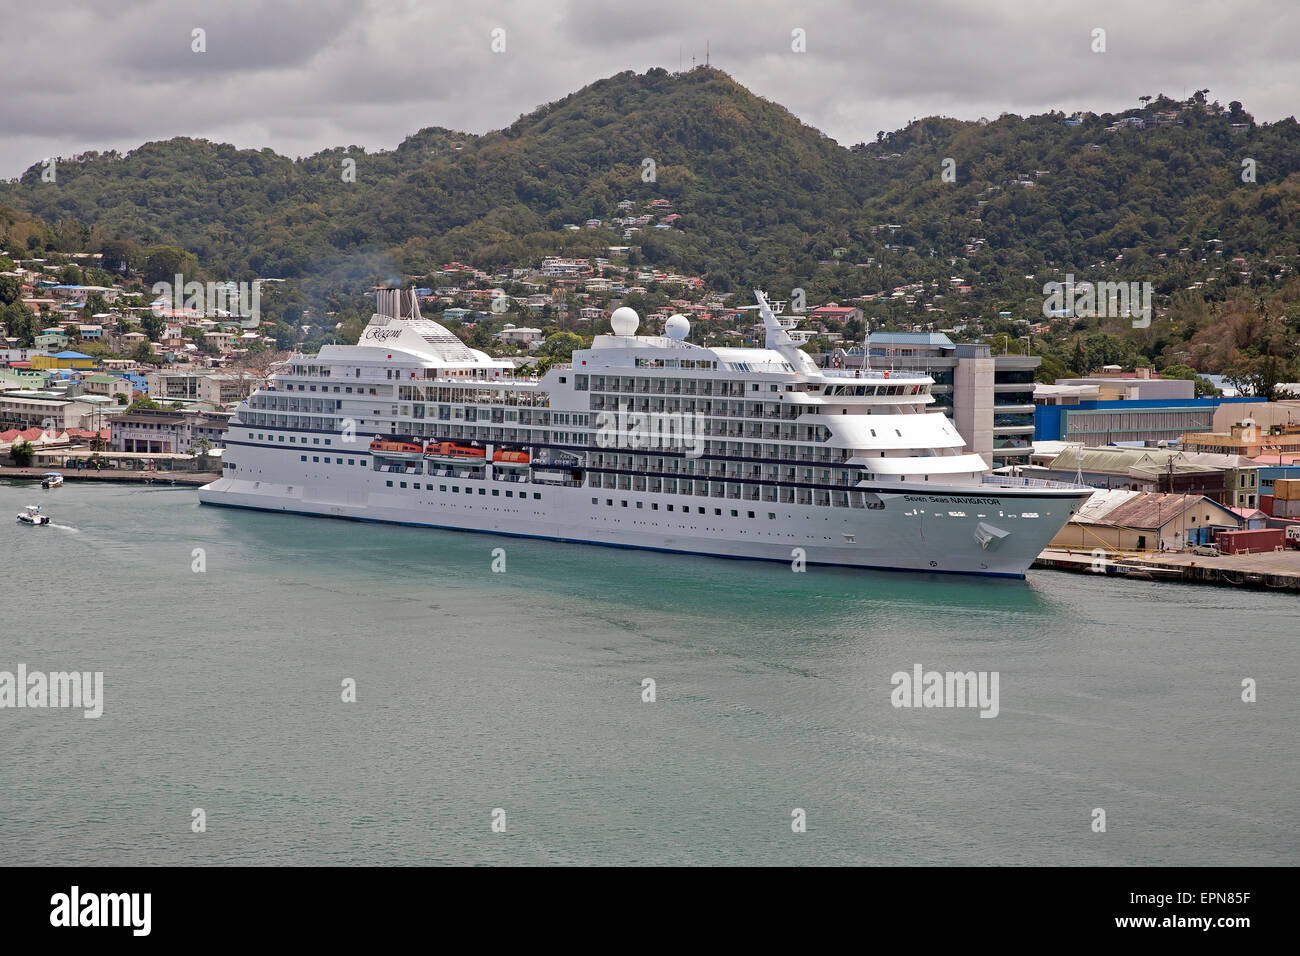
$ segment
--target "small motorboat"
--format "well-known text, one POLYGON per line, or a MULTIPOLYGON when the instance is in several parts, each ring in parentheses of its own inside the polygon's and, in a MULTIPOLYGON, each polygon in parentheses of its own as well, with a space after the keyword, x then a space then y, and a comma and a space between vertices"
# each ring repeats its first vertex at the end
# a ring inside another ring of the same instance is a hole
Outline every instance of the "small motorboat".
POLYGON ((28 505, 25 510, 16 516, 19 522, 31 525, 46 525, 50 523, 50 519, 48 515, 42 513, 40 505, 28 505))
POLYGON ((42 476, 41 484, 42 488, 47 489, 61 487, 64 482, 64 477, 59 473, 53 471, 42 476))

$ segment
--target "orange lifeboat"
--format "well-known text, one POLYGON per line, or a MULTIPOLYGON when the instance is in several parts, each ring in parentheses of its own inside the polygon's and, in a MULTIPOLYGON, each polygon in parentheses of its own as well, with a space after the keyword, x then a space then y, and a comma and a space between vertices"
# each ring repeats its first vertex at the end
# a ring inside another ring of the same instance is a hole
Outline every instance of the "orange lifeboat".
POLYGON ((414 443, 383 439, 374 439, 369 446, 369 450, 373 453, 394 457, 407 458, 418 458, 423 452, 422 446, 414 443))
POLYGON ((530 459, 528 452, 516 451, 496 451, 493 456, 493 463, 494 467, 517 468, 529 467, 530 459))
POLYGON ((486 460, 486 455, 483 449, 458 444, 451 442, 430 443, 425 453, 425 457, 438 461, 450 463, 484 464, 486 460))

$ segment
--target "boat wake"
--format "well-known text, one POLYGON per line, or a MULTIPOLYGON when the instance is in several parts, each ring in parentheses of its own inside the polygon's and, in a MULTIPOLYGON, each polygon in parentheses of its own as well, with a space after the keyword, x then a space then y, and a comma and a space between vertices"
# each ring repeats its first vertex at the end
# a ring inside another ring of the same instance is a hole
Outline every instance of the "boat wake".
POLYGON ((70 526, 65 526, 60 524, 52 523, 47 526, 56 529, 62 530, 76 534, 81 534, 80 530, 70 526))

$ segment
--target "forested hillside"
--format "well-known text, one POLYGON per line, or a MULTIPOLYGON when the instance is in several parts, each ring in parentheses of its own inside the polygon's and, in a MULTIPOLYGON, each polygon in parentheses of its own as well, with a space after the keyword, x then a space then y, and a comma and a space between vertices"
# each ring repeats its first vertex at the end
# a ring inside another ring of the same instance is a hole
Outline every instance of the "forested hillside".
MULTIPOLYGON (((1249 300, 1257 316, 1284 323, 1300 296, 1293 285, 1300 246, 1300 126, 1293 120, 1257 125, 1239 102, 1223 107, 1200 91, 1184 102, 1153 94, 1121 114, 1013 116, 971 122, 931 117, 846 149, 716 70, 702 68, 676 75, 660 69, 608 77, 484 136, 433 127, 419 130, 390 152, 341 146, 300 160, 190 138, 148 143, 124 155, 92 153, 59 161, 54 183, 35 165, 16 182, 0 184, 0 203, 39 217, 47 226, 25 228, 17 241, 29 249, 112 244, 117 257, 137 259, 158 243, 184 248, 210 275, 238 279, 256 275, 300 280, 311 297, 359 292, 372 279, 425 274, 454 258, 491 271, 531 264, 544 255, 604 256, 611 244, 633 245, 633 263, 701 274, 712 291, 805 288, 811 301, 875 296, 869 316, 887 322, 951 324, 1011 312, 1016 318, 1041 319, 1044 283, 1072 272, 1078 279, 1154 283, 1156 311, 1171 323, 1132 341, 1133 354, 1226 365, 1241 357, 1234 352, 1214 358, 1223 303, 1249 300), (620 228, 564 229, 594 218, 610 222, 621 199, 641 203, 669 199, 678 217, 670 228, 644 230, 629 241, 620 228)), ((1065 334, 1104 329, 1075 322, 1065 334)))

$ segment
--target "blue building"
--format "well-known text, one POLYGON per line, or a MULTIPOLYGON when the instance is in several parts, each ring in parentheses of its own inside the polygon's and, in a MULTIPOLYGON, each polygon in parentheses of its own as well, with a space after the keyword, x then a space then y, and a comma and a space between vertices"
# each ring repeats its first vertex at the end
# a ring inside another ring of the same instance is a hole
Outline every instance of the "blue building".
POLYGON ((1249 397, 1228 398, 1210 397, 1183 399, 1088 400, 1070 404, 1036 404, 1034 411, 1034 441, 1078 441, 1089 447, 1100 447, 1119 442, 1179 441, 1184 433, 1213 431, 1214 412, 1223 404, 1258 401, 1249 397))

